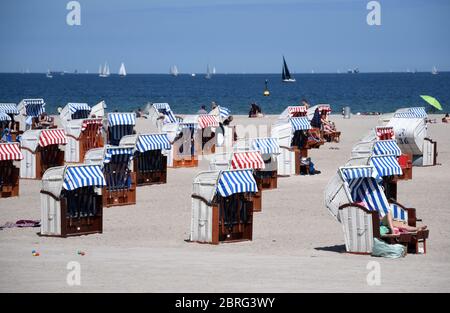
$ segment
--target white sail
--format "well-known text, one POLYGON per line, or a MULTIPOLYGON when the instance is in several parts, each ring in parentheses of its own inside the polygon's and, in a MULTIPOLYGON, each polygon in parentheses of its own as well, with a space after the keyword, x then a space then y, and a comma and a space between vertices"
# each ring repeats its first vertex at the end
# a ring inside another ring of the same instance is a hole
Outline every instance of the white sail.
POLYGON ((216 74, 216 69, 217 68, 213 67, 212 74, 216 74))
POLYGON ((119 71, 119 75, 121 76, 125 76, 127 75, 124 63, 122 61, 119 71))
POLYGON ((178 66, 174 65, 170 68, 170 74, 173 76, 178 76, 179 72, 177 67, 178 66))
POLYGON ((435 65, 432 70, 432 74, 435 75, 439 74, 438 73, 438 71, 435 65))
POLYGON ((103 67, 100 72, 99 76, 102 77, 108 77, 110 74, 110 72, 108 64, 107 65, 106 61, 103 67))
POLYGON ((207 64, 207 69, 205 78, 207 79, 211 79, 211 72, 209 64, 207 64))
POLYGON ((108 77, 110 74, 110 72, 109 65, 106 65, 106 73, 105 73, 108 77))

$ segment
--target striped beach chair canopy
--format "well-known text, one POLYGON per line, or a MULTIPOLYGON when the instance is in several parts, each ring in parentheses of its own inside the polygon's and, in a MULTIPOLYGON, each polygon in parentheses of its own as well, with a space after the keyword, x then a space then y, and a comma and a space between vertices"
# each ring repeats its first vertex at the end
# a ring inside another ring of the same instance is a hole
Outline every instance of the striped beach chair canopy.
POLYGON ((136 143, 136 147, 137 151, 141 152, 141 153, 152 150, 170 150, 171 148, 171 144, 168 138, 167 134, 145 134, 143 135, 139 135, 136 143))
POLYGON ((254 169, 256 170, 265 168, 265 164, 261 154, 259 151, 245 151, 241 152, 237 152, 233 153, 231 161, 231 168, 234 169, 254 169))
POLYGON ((371 166, 355 166, 353 167, 342 167, 338 170, 341 172, 343 178, 347 181, 349 181, 361 178, 366 178, 373 177, 373 169, 375 169, 371 166))
POLYGON ((67 105, 69 109, 72 114, 77 112, 78 111, 91 111, 91 107, 86 103, 68 103, 67 105))
POLYGON ((381 218, 385 216, 390 210, 390 206, 384 192, 380 186, 374 178, 362 178, 364 179, 359 179, 357 183, 350 184, 351 194, 353 202, 359 202, 363 203, 365 207, 371 211, 377 211, 381 218))
POLYGON ((331 111, 331 106, 328 104, 319 104, 318 107, 320 113, 322 114, 324 112, 328 114, 330 114, 332 110, 331 111))
POLYGON ((254 193, 258 192, 257 184, 253 175, 253 170, 235 170, 233 171, 222 171, 218 180, 217 185, 217 192, 223 197, 227 197, 237 193, 254 193))
POLYGON ((21 152, 19 143, 0 143, 0 161, 6 161, 10 160, 15 161, 19 161, 23 159, 23 155, 21 152))
POLYGON ((0 122, 3 121, 11 121, 11 117, 7 114, 3 112, 0 112, 0 122))
POLYGON ((134 113, 108 113, 108 122, 109 126, 113 126, 128 125, 133 125, 133 127, 136 123, 136 114, 134 113))
POLYGON ((47 129, 40 131, 39 138, 39 146, 44 147, 48 146, 49 145, 63 145, 67 144, 67 140, 65 132, 63 129, 47 129))
POLYGON ((390 211, 392 214, 392 216, 393 220, 405 222, 408 222, 408 212, 402 208, 402 207, 395 203, 390 203, 390 211))
POLYGON ((168 103, 153 103, 152 105, 159 113, 164 114, 164 115, 166 118, 166 123, 176 123, 178 122, 176 117, 175 116, 168 103))
POLYGON ((104 156, 103 163, 110 163, 113 156, 115 155, 122 156, 120 160, 121 161, 128 163, 132 159, 134 152, 134 148, 126 147, 115 147, 109 146, 111 147, 105 147, 104 150, 104 156))
POLYGON ((22 102, 25 107, 26 115, 32 117, 37 117, 41 115, 41 114, 45 112, 45 101, 42 99, 26 99, 22 100, 22 102))
POLYGON ((290 118, 289 120, 294 131, 301 130, 307 130, 311 129, 310 121, 309 121, 307 117, 292 117, 294 118, 290 118))
POLYGON ((256 138, 252 140, 251 146, 253 149, 261 152, 261 154, 280 154, 280 146, 278 140, 278 138, 267 137, 265 138, 256 138))
POLYGON ((377 141, 374 143, 373 150, 373 154, 376 155, 391 155, 400 156, 402 153, 400 148, 395 140, 383 140, 381 141, 377 141))
POLYGON ((377 126, 375 132, 376 132, 377 140, 388 140, 395 139, 395 132, 393 127, 391 126, 377 126))
POLYGON ((413 108, 409 108, 401 109, 397 110, 394 115, 395 118, 427 118, 428 115, 427 114, 424 107, 411 107, 413 108))
POLYGON ((89 127, 91 125, 93 125, 98 128, 98 129, 100 133, 103 126, 103 120, 100 118, 90 118, 88 119, 83 119, 83 120, 81 124, 81 130, 83 131, 89 127))
POLYGON ((101 187, 106 186, 106 182, 101 166, 97 165, 82 165, 80 166, 67 166, 64 174, 63 183, 63 188, 69 191, 84 187, 92 186, 101 187))
POLYGON ((12 114, 17 115, 19 114, 19 109, 18 111, 17 107, 15 103, 0 103, 0 113, 12 114))
POLYGON ((379 177, 393 176, 400 175, 403 173, 400 165, 395 155, 377 155, 379 156, 374 156, 370 158, 370 164, 373 165, 379 177))
POLYGON ((219 122, 216 116, 207 114, 203 114, 198 116, 198 123, 199 127, 203 129, 209 127, 217 127, 219 126, 219 122))
POLYGON ((307 112, 306 106, 288 106, 288 112, 290 116, 292 116, 296 114, 306 114, 307 112))

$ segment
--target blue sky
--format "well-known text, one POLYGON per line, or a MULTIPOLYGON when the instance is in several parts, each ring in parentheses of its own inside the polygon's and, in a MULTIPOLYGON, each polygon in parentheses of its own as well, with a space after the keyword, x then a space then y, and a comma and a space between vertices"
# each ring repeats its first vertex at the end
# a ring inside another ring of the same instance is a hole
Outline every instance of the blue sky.
POLYGON ((204 72, 207 63, 214 65, 220 73, 278 73, 281 69, 281 55, 285 55, 291 70, 298 73, 311 72, 334 72, 358 66, 363 71, 404 71, 408 68, 429 71, 434 64, 441 70, 450 70, 450 41, 447 36, 450 25, 450 0, 381 0, 382 26, 369 26, 366 22, 368 0, 143 0, 79 0, 81 7, 81 26, 67 26, 66 21, 66 0, 1 0, 0 5, 0 72, 19 72, 28 68, 33 72, 45 72, 48 68, 56 70, 97 72, 100 63, 108 62, 113 72, 117 71, 121 61, 125 62, 129 73, 167 73, 171 65, 176 64, 181 72, 204 72))

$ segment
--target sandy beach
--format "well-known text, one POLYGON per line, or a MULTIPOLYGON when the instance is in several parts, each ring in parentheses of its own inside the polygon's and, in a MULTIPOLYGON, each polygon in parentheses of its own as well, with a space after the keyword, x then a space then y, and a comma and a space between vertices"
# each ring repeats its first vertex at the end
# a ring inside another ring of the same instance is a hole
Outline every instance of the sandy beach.
MULTIPOLYGON (((450 292, 450 286, 450 141, 448 137, 450 126, 442 123, 429 124, 429 136, 438 142, 438 167, 413 168, 413 180, 399 183, 399 201, 407 206, 417 208, 418 215, 430 229, 427 255, 409 255, 405 258, 393 260, 346 254, 342 227, 328 212, 323 203, 323 191, 328 181, 349 157, 352 146, 378 123, 379 116, 353 116, 348 121, 337 115, 332 117, 342 134, 340 143, 327 144, 309 154, 322 174, 311 176, 295 176, 278 179, 278 189, 263 192, 263 211, 254 215, 253 241, 212 245, 185 242, 190 232, 192 179, 200 171, 208 169, 208 161, 202 161, 199 168, 183 169, 168 169, 168 184, 140 187, 137 191, 137 206, 104 208, 104 234, 67 238, 45 238, 37 236, 38 228, 16 228, 0 230, 0 292, 319 292, 450 292), (75 260, 81 264, 81 286, 70 286, 66 283, 67 263, 75 260), (366 267, 371 260, 381 264, 381 286, 369 286, 365 280, 369 271, 366 267), (32 257, 32 250, 39 251, 40 257, 32 257), (76 251, 85 251, 85 256, 78 255, 76 251)), ((20 197, 0 199, 0 224, 25 219, 40 219, 40 181, 20 180, 20 197)), ((246 125, 250 123, 270 124, 276 117, 253 120, 237 115, 232 123, 246 125)), ((137 132, 145 132, 149 121, 138 119, 137 132)))

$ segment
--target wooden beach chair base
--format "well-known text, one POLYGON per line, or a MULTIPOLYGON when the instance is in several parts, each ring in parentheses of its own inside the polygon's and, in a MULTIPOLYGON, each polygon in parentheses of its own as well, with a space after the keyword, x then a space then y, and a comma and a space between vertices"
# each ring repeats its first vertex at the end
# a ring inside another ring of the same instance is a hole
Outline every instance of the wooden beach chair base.
POLYGON ((147 173, 138 172, 136 173, 137 181, 137 186, 142 186, 158 184, 166 184, 167 182, 167 172, 165 171, 155 171, 153 172, 145 172, 147 173))
POLYGON ((129 189, 109 190, 108 191, 108 187, 103 188, 102 194, 103 198, 103 205, 106 207, 119 206, 132 205, 136 204, 136 173, 130 173, 131 177, 131 185, 129 189))
POLYGON ((183 156, 182 158, 176 159, 173 160, 173 168, 193 167, 198 167, 198 160, 196 156, 192 156, 188 158, 187 158, 183 156))
POLYGON ((256 178, 258 183, 258 178, 261 182, 261 190, 270 190, 277 189, 277 185, 278 177, 276 169, 275 171, 265 172, 261 171, 257 171, 256 174, 256 178))
POLYGON ((252 240, 253 222, 253 202, 252 197, 242 194, 235 194, 226 198, 218 196, 216 198, 216 203, 212 205, 212 237, 211 244, 218 244, 221 242, 229 242, 250 241, 252 240))
POLYGON ((20 169, 15 167, 12 161, 0 161, 0 198, 14 197, 19 195, 19 179, 20 169))

